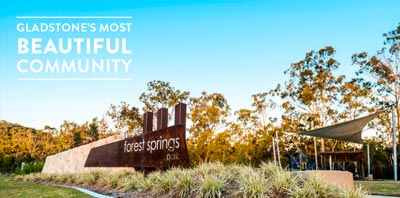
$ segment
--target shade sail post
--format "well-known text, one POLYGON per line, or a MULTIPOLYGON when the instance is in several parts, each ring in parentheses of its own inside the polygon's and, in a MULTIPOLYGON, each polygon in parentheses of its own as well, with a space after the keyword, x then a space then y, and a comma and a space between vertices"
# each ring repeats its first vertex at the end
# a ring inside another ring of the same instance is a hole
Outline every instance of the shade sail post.
MULTIPOLYGON (((318 170, 318 161, 317 148, 316 141, 316 137, 313 137, 314 147, 315 162, 316 167, 315 165, 316 170, 318 170)), ((322 166, 322 163, 321 164, 322 166)))
POLYGON ((367 144, 367 156, 368 170, 368 177, 370 174, 370 151, 369 144, 367 144))
POLYGON ((275 143, 275 138, 272 138, 273 153, 274 163, 276 166, 277 164, 276 158, 275 143))
POLYGON ((277 156, 278 165, 281 166, 280 153, 279 144, 279 140, 278 133, 276 130, 275 134, 276 132, 276 142, 277 156))

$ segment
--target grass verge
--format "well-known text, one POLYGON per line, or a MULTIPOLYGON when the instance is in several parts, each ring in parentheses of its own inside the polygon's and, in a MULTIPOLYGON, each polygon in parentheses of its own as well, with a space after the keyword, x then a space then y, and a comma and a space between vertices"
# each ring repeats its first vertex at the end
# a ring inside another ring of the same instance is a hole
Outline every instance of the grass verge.
POLYGON ((370 192, 370 194, 376 195, 395 196, 400 196, 400 182, 396 181, 355 181, 356 186, 360 186, 370 192))
POLYGON ((55 197, 72 198, 86 198, 91 196, 86 194, 70 188, 52 186, 40 184, 15 182, 11 176, 2 175, 0 178, 0 194, 2 198, 28 197, 34 197, 51 198, 55 197))

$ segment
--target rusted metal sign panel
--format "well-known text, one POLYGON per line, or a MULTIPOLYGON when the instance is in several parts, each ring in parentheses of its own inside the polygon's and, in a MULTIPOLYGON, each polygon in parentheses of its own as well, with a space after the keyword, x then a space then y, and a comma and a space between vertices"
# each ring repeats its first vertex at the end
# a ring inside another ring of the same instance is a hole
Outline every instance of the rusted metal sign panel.
POLYGON ((186 143, 185 134, 185 125, 183 124, 173 126, 142 134, 142 135, 133 137, 106 145, 91 149, 84 167, 124 167, 147 168, 157 168, 180 167, 189 167, 189 160, 186 143))

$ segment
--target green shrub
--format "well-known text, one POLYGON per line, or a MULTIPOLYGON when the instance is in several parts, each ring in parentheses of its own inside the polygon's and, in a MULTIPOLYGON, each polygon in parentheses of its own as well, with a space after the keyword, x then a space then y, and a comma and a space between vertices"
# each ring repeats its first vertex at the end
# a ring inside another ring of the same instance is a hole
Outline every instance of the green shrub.
POLYGON ((272 162, 267 162, 269 163, 262 163, 259 168, 259 169, 261 173, 262 174, 266 177, 268 178, 269 177, 272 175, 277 174, 275 173, 279 171, 283 171, 283 169, 279 166, 278 166, 272 162))
POLYGON ((290 192, 290 189, 294 186, 298 185, 299 180, 298 176, 294 176, 291 172, 287 171, 271 162, 269 163, 264 163, 260 166, 259 170, 264 177, 268 180, 269 185, 268 192, 269 196, 276 197, 283 197, 287 196, 290 192))
POLYGON ((239 189, 236 193, 236 194, 240 194, 244 197, 260 198, 265 197, 266 197, 268 187, 267 183, 267 179, 261 175, 258 171, 250 167, 244 166, 240 171, 240 175, 239 175, 237 183, 239 184, 239 189))
POLYGON ((112 178, 112 182, 115 187, 113 188, 120 189, 124 189, 125 187, 126 180, 130 180, 128 179, 132 178, 132 173, 131 171, 121 170, 123 171, 118 171, 113 174, 112 178))
POLYGON ((118 187, 118 183, 121 178, 122 178, 125 173, 119 172, 109 172, 111 173, 107 174, 108 178, 107 177, 107 182, 105 183, 107 183, 106 187, 114 189, 118 187))
POLYGON ((83 179, 84 177, 84 182, 82 182, 86 185, 95 185, 99 178, 102 177, 102 172, 98 171, 92 171, 84 173, 82 175, 83 179))
POLYGON ((103 187, 107 186, 108 184, 109 174, 110 174, 109 172, 101 171, 98 178, 96 182, 96 186, 103 187))
POLYGON ((353 189, 345 191, 342 193, 342 197, 347 198, 367 198, 368 196, 368 192, 364 190, 361 186, 357 186, 353 189))
MULTIPOLYGON (((31 174, 27 174, 22 176, 22 181, 27 182, 37 182, 46 181, 42 174, 40 173, 29 173, 31 174)), ((21 179, 21 178, 17 178, 20 179, 21 179)))
POLYGON ((209 163, 204 163, 199 165, 195 168, 193 169, 194 173, 194 176, 201 176, 212 175, 217 174, 225 178, 229 177, 230 174, 228 170, 227 172, 227 166, 226 166, 220 162, 213 162, 209 163))
POLYGON ((71 177, 71 182, 69 183, 81 185, 86 183, 87 178, 85 173, 82 173, 78 174, 73 174, 71 177))
POLYGON ((126 192, 138 190, 140 189, 140 184, 143 183, 144 179, 144 174, 140 172, 133 172, 127 176, 123 178, 122 183, 123 181, 122 190, 124 192, 126 192))
POLYGON ((51 181, 56 181, 56 177, 57 178, 55 174, 51 174, 41 173, 40 174, 44 181, 53 182, 51 181))
POLYGON ((344 190, 335 185, 331 184, 328 183, 324 181, 317 175, 312 175, 306 178, 302 178, 298 183, 288 190, 288 195, 289 193, 290 197, 301 198, 315 197, 322 198, 342 198, 340 197, 346 198, 343 195, 344 190))
POLYGON ((14 166, 15 164, 16 159, 15 156, 11 155, 4 155, 2 158, 1 170, 0 171, 3 172, 10 172, 14 171, 16 167, 14 166))
POLYGON ((71 181, 75 180, 73 179, 73 175, 68 173, 64 173, 66 174, 62 174, 56 175, 55 181, 61 183, 71 183, 71 181))
POLYGON ((196 176, 198 177, 194 179, 195 181, 194 189, 193 190, 195 194, 195 197, 202 198, 209 198, 222 197, 222 195, 225 189, 225 182, 227 181, 220 177, 222 176, 207 174, 209 175, 200 176, 196 176))
POLYGON ((95 171, 78 174, 50 174, 34 173, 16 176, 14 180, 31 182, 52 181, 66 184, 70 183, 79 184, 90 186, 94 185, 111 189, 118 189, 123 192, 138 191, 145 193, 145 196, 162 197, 197 197, 201 198, 222 197, 268 197, 287 198, 291 197, 298 198, 362 198, 366 197, 366 193, 362 188, 357 188, 349 190, 343 189, 335 185, 326 183, 322 179, 315 175, 308 177, 300 177, 271 163, 264 164, 257 168, 241 165, 224 165, 221 163, 200 164, 198 167, 190 169, 179 169, 175 168, 162 172, 158 171, 150 173, 146 175, 140 172, 122 171, 95 171))
POLYGON ((16 168, 16 174, 24 174, 37 173, 42 171, 44 164, 44 162, 38 162, 32 161, 34 162, 24 163, 26 164, 22 163, 23 165, 20 167, 16 168))
POLYGON ((158 182, 158 181, 162 175, 161 172, 157 171, 155 172, 150 173, 141 181, 140 182, 138 190, 141 191, 150 191, 153 186, 154 183, 158 182))
POLYGON ((163 195, 169 193, 170 190, 175 182, 175 173, 176 173, 175 169, 172 169, 165 172, 154 177, 153 178, 153 185, 151 189, 152 192, 156 195, 163 195))
POLYGON ((193 187, 192 179, 192 175, 190 170, 182 170, 178 169, 175 173, 174 182, 171 188, 171 195, 174 197, 178 197, 182 198, 189 197, 190 194, 193 187))

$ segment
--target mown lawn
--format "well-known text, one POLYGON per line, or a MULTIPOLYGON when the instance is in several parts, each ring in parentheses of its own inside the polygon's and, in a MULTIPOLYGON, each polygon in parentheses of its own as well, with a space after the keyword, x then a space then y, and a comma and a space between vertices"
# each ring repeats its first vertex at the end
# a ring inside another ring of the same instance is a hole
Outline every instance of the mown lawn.
POLYGON ((75 198, 82 198, 91 197, 88 195, 73 189, 68 188, 51 186, 47 185, 39 184, 25 183, 17 182, 13 181, 11 176, 0 175, 0 197, 4 198, 27 197, 32 198, 30 197, 54 198, 52 197, 75 198))
POLYGON ((355 181, 355 182, 356 185, 360 185, 364 188, 370 192, 370 194, 377 195, 397 196, 400 196, 400 182, 398 181, 355 181))

